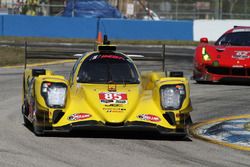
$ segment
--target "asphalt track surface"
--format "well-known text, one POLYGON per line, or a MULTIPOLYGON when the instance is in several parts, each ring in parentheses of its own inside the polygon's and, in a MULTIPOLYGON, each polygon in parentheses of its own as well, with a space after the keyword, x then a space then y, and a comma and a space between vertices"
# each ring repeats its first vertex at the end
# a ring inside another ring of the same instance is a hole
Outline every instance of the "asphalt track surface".
MULTIPOLYGON (((219 145, 205 142, 191 137, 187 139, 181 140, 177 137, 168 136, 164 137, 158 135, 154 133, 144 133, 140 132, 134 133, 126 133, 114 132, 110 133, 104 132, 77 132, 67 135, 55 135, 44 137, 36 137, 28 128, 24 126, 21 114, 22 76, 23 68, 8 69, 0 68, 0 153, 0 167, 48 167, 52 166, 57 167, 122 167, 130 166, 143 167, 202 167, 206 166, 211 167, 250 167, 250 152, 237 150, 219 145)), ((222 84, 195 84, 194 81, 190 81, 192 102, 194 109, 191 115, 193 119, 194 123, 210 119, 218 118, 235 115, 250 114, 249 96, 250 98, 250 87, 246 85, 222 84)), ((172 58, 167 60, 167 66, 168 70, 183 70, 188 78, 191 76, 192 62, 191 58, 172 58)), ((67 64, 53 65, 47 67, 54 70, 59 74, 67 75, 72 67, 72 62, 67 64)))

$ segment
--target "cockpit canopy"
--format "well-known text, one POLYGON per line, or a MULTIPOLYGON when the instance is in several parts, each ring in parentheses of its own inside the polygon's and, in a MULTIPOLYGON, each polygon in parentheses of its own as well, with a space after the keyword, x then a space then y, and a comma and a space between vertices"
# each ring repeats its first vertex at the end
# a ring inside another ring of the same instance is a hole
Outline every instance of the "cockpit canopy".
POLYGON ((230 33, 227 33, 222 36, 216 41, 215 45, 223 45, 240 46, 250 46, 250 31, 245 31, 241 30, 243 31, 238 31, 230 33))
POLYGON ((129 58, 121 54, 112 52, 106 52, 108 53, 103 52, 105 53, 95 53, 89 56, 84 61, 81 65, 78 75, 77 80, 77 82, 82 83, 98 83, 103 84, 107 83, 122 84, 138 84, 139 82, 139 76, 137 71, 134 65, 129 58))

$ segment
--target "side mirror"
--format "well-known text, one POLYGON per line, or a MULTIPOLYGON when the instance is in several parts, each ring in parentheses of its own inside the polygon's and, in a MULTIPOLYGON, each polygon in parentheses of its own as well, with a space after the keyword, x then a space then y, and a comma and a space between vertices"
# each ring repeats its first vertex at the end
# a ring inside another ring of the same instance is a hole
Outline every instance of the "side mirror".
POLYGON ((200 38, 200 43, 208 43, 208 38, 204 37, 202 38, 200 38))

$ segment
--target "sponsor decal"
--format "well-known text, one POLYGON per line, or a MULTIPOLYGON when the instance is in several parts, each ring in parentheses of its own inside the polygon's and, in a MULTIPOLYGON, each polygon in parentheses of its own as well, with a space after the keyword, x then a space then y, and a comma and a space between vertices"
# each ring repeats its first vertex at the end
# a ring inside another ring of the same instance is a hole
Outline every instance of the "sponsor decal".
POLYGON ((106 104, 127 104, 127 95, 126 93, 112 92, 101 92, 103 93, 99 93, 99 98, 101 103, 106 104))
POLYGON ((235 51, 235 55, 232 56, 232 58, 237 59, 242 59, 240 60, 249 59, 250 57, 249 55, 250 51, 235 51))
POLYGON ((123 107, 123 105, 121 104, 105 104, 105 107, 123 107))
POLYGON ((236 68, 243 68, 245 66, 239 65, 234 65, 231 67, 236 68))
POLYGON ((67 118, 69 119, 67 120, 74 121, 87 119, 91 117, 91 115, 87 113, 74 113, 76 114, 73 114, 67 118))
POLYGON ((127 109, 123 108, 103 108, 104 111, 109 112, 123 112, 127 109))
POLYGON ((243 29, 236 29, 231 32, 250 32, 250 29, 249 28, 245 28, 243 29))
POLYGON ((150 114, 141 114, 137 116, 139 119, 147 121, 158 122, 162 120, 157 116, 150 114))
POLYGON ((116 92, 116 85, 108 85, 108 91, 111 92, 116 92))
POLYGON ((182 85, 176 85, 176 90, 175 91, 180 94, 183 95, 185 94, 184 86, 182 85))
POLYGON ((100 58, 103 59, 113 59, 124 60, 124 58, 120 56, 114 55, 101 55, 100 58))

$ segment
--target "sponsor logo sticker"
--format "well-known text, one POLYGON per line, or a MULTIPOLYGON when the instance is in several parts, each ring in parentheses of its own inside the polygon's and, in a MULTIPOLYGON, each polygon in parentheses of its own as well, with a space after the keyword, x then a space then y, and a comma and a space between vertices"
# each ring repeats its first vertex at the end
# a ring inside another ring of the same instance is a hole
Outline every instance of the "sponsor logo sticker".
POLYGON ((147 121, 156 122, 160 122, 161 120, 159 117, 151 114, 141 114, 137 116, 139 119, 147 121))
POLYGON ((249 59, 250 58, 249 54, 250 52, 248 51, 235 51, 235 55, 232 56, 232 58, 237 59, 244 60, 245 59, 249 59))
POLYGON ((105 104, 105 107, 123 107, 123 105, 121 104, 105 104))
POLYGON ((110 113, 113 112, 123 112, 127 109, 123 108, 103 108, 103 110, 110 113))
POLYGON ((116 55, 101 55, 100 58, 103 59, 113 59, 124 60, 124 58, 120 56, 116 55))
POLYGON ((91 115, 87 113, 74 113, 76 114, 73 114, 67 118, 69 119, 67 120, 74 121, 87 119, 91 117, 91 115))

